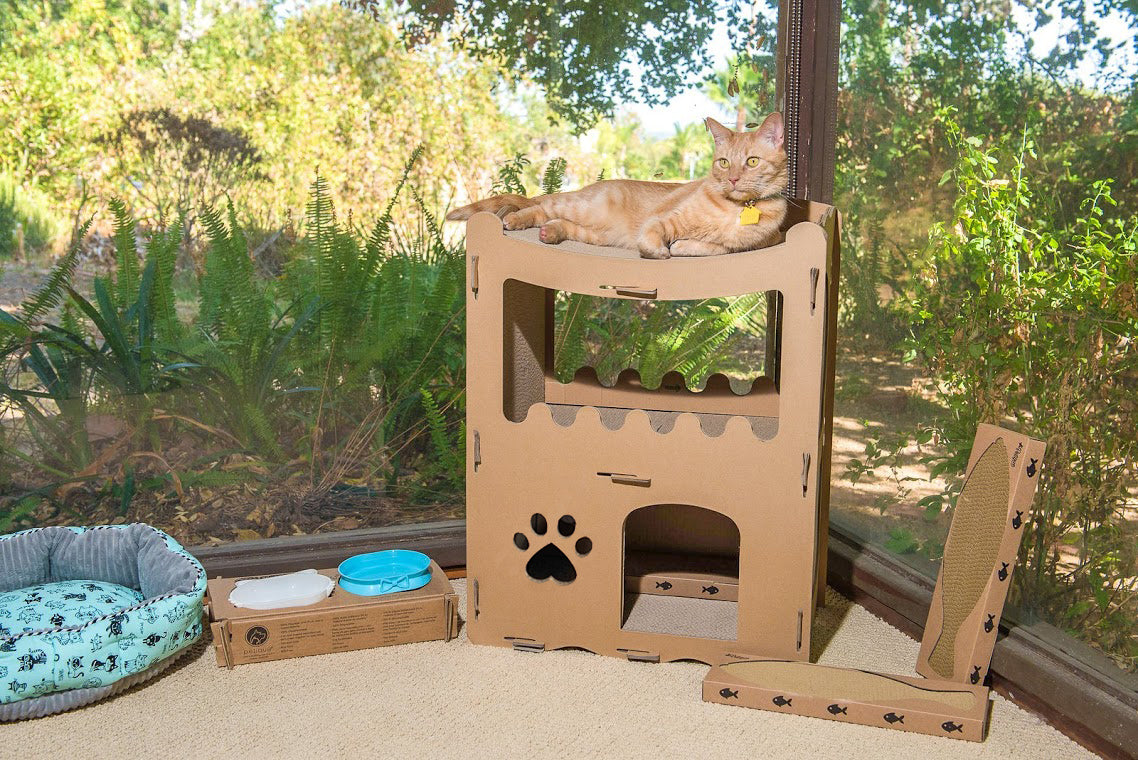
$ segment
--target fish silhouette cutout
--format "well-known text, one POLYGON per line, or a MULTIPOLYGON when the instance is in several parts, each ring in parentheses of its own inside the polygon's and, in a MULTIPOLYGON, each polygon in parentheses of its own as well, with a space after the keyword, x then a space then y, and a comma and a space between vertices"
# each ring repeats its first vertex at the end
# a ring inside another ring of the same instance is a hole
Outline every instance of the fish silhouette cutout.
POLYGON ((702 587, 702 592, 710 595, 714 595, 720 592, 717 586, 711 585, 713 586, 706 586, 702 587))
POLYGON ((1018 530, 1022 525, 1022 519, 1023 511, 1017 510, 1015 516, 1012 521, 1012 528, 1018 530))
POLYGON ((987 634, 991 632, 995 626, 994 621, 994 614, 988 614, 987 619, 984 624, 984 630, 987 634))
POLYGON ((980 673, 981 667, 977 665, 973 667, 973 669, 969 676, 969 680, 971 684, 977 684, 980 679, 980 673))
POLYGON ((725 699, 729 698, 733 698, 738 699, 738 691, 733 691, 725 687, 719 691, 720 696, 725 699))
POLYGON ((1037 466, 1038 460, 1035 458, 1031 458, 1029 464, 1026 469, 1028 477, 1034 477, 1037 471, 1037 466))
POLYGON ((539 581, 543 581, 551 577, 560 582, 565 583, 573 582, 577 576, 576 570, 572 563, 562 550, 550 542, 549 543, 531 557, 527 563, 525 569, 528 576, 539 581))
POLYGON ((940 725, 945 732, 958 732, 963 733, 962 728, 962 724, 957 724, 951 721, 946 721, 940 725))
POLYGON ((942 603, 939 635, 928 657, 929 667, 942 678, 952 678, 956 670, 955 649, 957 636, 968 615, 974 610, 990 580, 991 569, 996 563, 1007 521, 1008 501, 1010 490, 1008 452, 1003 438, 998 438, 985 449, 969 473, 956 503, 955 512, 945 545, 939 588, 942 603))
POLYGON ((836 703, 834 704, 830 704, 827 708, 828 712, 832 715, 847 714, 847 708, 836 703))
POLYGON ((1009 567, 1009 563, 1001 562, 1002 567, 997 574, 1000 581, 1006 581, 1008 577, 1009 573, 1008 569, 1009 567))
POLYGON ((900 723, 904 725, 904 715, 898 715, 893 712, 889 712, 883 716, 883 719, 890 724, 900 723))
POLYGON ((674 585, 669 582, 666 581, 662 582, 656 582, 656 588, 661 589, 666 591, 671 589, 674 585))
POLYGON ((791 699, 787 698, 782 695, 779 695, 772 699, 773 704, 780 707, 788 706, 792 706, 791 699))

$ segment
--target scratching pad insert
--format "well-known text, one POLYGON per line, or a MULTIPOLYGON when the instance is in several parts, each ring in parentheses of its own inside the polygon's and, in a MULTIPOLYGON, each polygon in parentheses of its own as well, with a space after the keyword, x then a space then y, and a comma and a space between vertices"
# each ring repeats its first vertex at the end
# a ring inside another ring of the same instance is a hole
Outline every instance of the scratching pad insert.
POLYGON ((726 641, 736 641, 738 633, 738 605, 734 602, 695 598, 660 596, 648 594, 628 594, 625 601, 626 609, 623 630, 688 637, 695 637, 726 641))
POLYGON ((780 661, 731 662, 720 667, 731 676, 762 688, 780 690, 811 697, 820 697, 837 701, 884 703, 902 700, 911 701, 912 709, 920 709, 918 702, 927 702, 929 710, 946 709, 963 712, 971 711, 975 707, 976 697, 971 691, 952 691, 917 687, 895 679, 890 676, 863 671, 834 668, 802 662, 780 661))
POLYGON ((983 453, 969 474, 958 499, 945 547, 941 573, 942 622, 940 635, 929 657, 928 663, 936 673, 945 678, 952 678, 956 665, 955 646, 958 633, 965 620, 975 607, 987 585, 997 561, 1007 516, 1009 492, 1009 465, 1007 448, 1002 438, 996 438, 983 453))

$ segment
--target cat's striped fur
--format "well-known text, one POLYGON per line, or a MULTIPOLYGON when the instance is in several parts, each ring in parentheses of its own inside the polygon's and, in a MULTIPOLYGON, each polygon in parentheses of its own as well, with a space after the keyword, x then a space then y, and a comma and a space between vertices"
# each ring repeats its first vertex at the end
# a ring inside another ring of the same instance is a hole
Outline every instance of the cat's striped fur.
POLYGON ((778 242, 787 204, 781 194, 787 185, 787 160, 783 145, 783 121, 780 113, 772 113, 756 131, 737 133, 709 118, 705 121, 715 141, 711 173, 703 179, 682 183, 623 180, 604 180, 578 190, 529 198, 519 195, 498 195, 452 211, 447 220, 463 220, 482 210, 499 214, 507 230, 540 227, 540 238, 551 245, 566 240, 636 249, 643 257, 704 256, 761 248, 778 242), (745 224, 744 207, 752 206, 759 211, 757 223, 745 224))

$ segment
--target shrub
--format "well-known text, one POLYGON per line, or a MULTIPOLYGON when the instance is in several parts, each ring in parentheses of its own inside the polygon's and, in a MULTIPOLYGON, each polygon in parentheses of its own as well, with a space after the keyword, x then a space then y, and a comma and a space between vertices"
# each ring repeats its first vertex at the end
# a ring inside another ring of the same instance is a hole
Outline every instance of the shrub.
POLYGON ((1100 646, 1132 669, 1138 659, 1138 548, 1133 489, 1138 468, 1138 345, 1138 305, 1134 295, 1138 274, 1138 219, 1104 221, 1104 210, 1113 204, 1110 181, 1095 181, 1077 219, 1063 227, 1034 212, 1039 203, 1025 161, 1034 151, 1026 135, 1018 150, 983 149, 980 139, 965 136, 949 125, 961 158, 945 179, 954 178, 958 191, 952 222, 933 227, 928 250, 931 267, 920 275, 904 311, 912 326, 907 358, 919 360, 931 379, 928 389, 945 408, 932 425, 946 452, 934 462, 934 472, 963 472, 977 423, 1008 424, 1047 442, 1048 450, 1014 582, 1013 600, 1100 646))
POLYGON ((63 223, 49 210, 51 203, 43 193, 22 187, 9 175, 0 173, 0 258, 9 258, 20 254, 21 240, 23 252, 43 250, 49 247, 65 229, 63 223))

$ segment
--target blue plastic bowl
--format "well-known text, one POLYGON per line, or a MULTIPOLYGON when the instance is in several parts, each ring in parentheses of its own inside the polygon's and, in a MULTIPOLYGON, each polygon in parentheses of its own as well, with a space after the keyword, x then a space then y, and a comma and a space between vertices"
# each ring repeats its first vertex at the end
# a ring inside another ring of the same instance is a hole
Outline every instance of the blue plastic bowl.
POLYGON ((430 559, 427 555, 411 550, 395 549, 356 555, 339 564, 339 586, 346 591, 357 595, 372 596, 417 589, 426 585, 431 579, 430 559))

